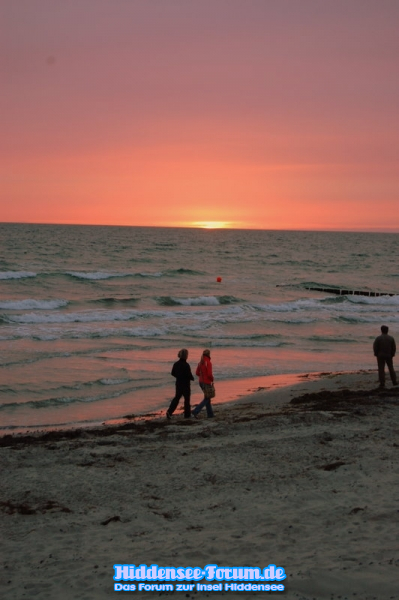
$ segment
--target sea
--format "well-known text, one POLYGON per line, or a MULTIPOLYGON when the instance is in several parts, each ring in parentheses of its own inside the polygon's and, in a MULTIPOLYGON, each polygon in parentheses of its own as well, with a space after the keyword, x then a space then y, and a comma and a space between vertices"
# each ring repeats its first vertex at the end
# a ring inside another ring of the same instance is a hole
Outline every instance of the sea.
MULTIPOLYGON (((170 371, 180 349, 187 348, 193 372, 204 348, 210 348, 217 392, 215 403, 234 399, 277 376, 288 381, 295 374, 376 369, 371 343, 385 323, 393 335, 399 331, 399 234, 131 227, 18 224, 4 223, 0 225, 0 433, 5 434, 100 425, 149 414, 163 415, 175 391, 170 371), (370 296, 312 290, 308 287, 339 291, 368 291, 394 295, 370 296)), ((193 404, 201 399, 198 383, 193 382, 193 404)))

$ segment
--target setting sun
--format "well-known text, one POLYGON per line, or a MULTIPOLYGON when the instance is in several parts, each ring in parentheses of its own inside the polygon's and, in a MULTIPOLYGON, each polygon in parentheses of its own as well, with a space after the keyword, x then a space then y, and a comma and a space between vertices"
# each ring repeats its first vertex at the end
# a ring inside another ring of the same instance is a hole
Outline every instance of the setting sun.
POLYGON ((196 228, 215 229, 228 228, 232 225, 230 222, 218 221, 201 221, 199 222, 193 222, 191 226, 196 228))

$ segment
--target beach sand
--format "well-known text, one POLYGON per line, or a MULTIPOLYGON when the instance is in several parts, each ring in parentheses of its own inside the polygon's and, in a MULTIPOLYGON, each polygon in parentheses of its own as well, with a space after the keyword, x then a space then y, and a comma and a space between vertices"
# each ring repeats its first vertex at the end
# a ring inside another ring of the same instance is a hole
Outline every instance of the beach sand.
MULTIPOLYGON (((34 599, 97 600, 119 597, 113 586, 114 564, 139 564, 182 567, 207 565, 267 567, 271 563, 286 569, 285 591, 271 593, 287 599, 399 599, 399 486, 399 391, 388 382, 386 390, 378 392, 376 371, 301 376, 299 384, 268 390, 260 389, 232 404, 215 405, 215 419, 207 419, 203 410, 198 420, 183 420, 179 408, 171 423, 163 417, 90 430, 0 439, 2 468, 0 504, 2 560, 0 596, 4 600, 34 599)), ((194 592, 126 592, 137 598, 172 596, 183 598, 252 598, 269 592, 194 592)))

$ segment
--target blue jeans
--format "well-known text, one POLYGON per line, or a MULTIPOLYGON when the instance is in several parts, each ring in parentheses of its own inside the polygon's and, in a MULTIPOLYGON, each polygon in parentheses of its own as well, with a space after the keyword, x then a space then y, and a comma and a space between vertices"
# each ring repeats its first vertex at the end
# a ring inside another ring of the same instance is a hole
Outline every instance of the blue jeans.
MULTIPOLYGON (((211 399, 209 398, 204 397, 204 398, 196 408, 194 409, 193 414, 196 415, 204 408, 204 405, 206 407, 207 417, 213 417, 214 415, 211 403, 211 399)), ((204 389, 203 385, 201 383, 199 384, 202 390, 204 389)))

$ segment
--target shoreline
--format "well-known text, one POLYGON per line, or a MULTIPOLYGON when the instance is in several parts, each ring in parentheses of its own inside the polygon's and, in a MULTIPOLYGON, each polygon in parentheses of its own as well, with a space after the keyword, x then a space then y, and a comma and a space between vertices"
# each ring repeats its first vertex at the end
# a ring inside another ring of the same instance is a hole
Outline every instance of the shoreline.
MULTIPOLYGON (((178 417, 170 422, 163 417, 108 427, 104 431, 83 430, 75 437, 39 437, 0 446, 1 461, 4 466, 0 505, 3 551, 0 591, 2 597, 17 600, 32 596, 41 600, 105 600, 115 596, 113 564, 137 564, 203 568, 207 564, 258 566, 262 569, 273 563, 285 569, 283 598, 290 600, 330 600, 336 597, 387 600, 399 600, 397 581, 399 557, 396 535, 399 520, 397 482, 398 472, 399 390, 390 386, 381 391, 376 390, 376 370, 346 373, 332 373, 309 381, 309 375, 290 387, 254 391, 233 403, 216 405, 215 418, 185 419, 178 417)), ((205 592, 183 594, 192 599, 227 596, 247 600, 254 597, 250 591, 205 592)), ((159 598, 159 592, 135 591, 135 598, 159 598)))
MULTIPOLYGON (((326 378, 333 380, 343 375, 359 375, 367 373, 375 373, 374 369, 355 371, 293 373, 262 376, 217 382, 217 398, 211 403, 217 409, 252 399, 254 395, 261 393, 265 395, 265 401, 272 398, 275 390, 282 390, 286 393, 290 393, 303 383, 313 383, 326 378), (222 395, 223 401, 218 400, 222 395)), ((133 414, 91 423, 73 424, 68 428, 61 425, 51 425, 44 427, 29 426, 25 429, 7 432, 0 431, 0 446, 12 438, 16 443, 39 440, 73 439, 79 437, 84 433, 98 436, 109 435, 113 432, 122 428, 129 430, 136 428, 129 425, 140 425, 138 429, 143 429, 142 424, 148 420, 152 421, 164 419, 167 407, 165 403, 165 409, 152 411, 140 414, 133 414)), ((183 405, 181 400, 172 421, 176 421, 183 414, 183 405)), ((192 404, 193 409, 197 404, 192 404)), ((317 385, 313 388, 317 390, 317 385)), ((203 410, 202 419, 205 412, 203 410)))
MULTIPOLYGON (((117 417, 106 417, 68 423, 56 423, 36 425, 14 425, 0 430, 0 438, 10 435, 17 436, 43 434, 53 431, 69 431, 81 429, 86 430, 96 429, 105 426, 118 425, 122 423, 142 420, 146 418, 155 418, 165 413, 173 395, 173 388, 169 385, 164 387, 165 398, 162 408, 158 406, 149 410, 144 410, 140 408, 133 413, 128 414, 128 410, 117 417)), ((265 390, 293 385, 305 378, 319 377, 324 373, 292 373, 241 378, 235 379, 217 380, 217 397, 213 404, 223 405, 229 403, 239 401, 240 397, 252 394, 254 390, 261 388, 265 390)), ((193 407, 202 400, 203 394, 195 381, 192 385, 191 402, 193 407)), ((176 414, 180 414, 182 407, 181 399, 176 414)))

